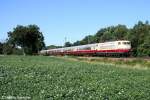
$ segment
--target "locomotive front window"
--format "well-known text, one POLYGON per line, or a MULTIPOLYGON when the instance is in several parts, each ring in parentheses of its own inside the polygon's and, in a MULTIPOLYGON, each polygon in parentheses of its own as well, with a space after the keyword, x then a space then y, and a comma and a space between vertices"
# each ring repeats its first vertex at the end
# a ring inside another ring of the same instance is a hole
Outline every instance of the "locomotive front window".
POLYGON ((118 45, 122 44, 120 43, 122 42, 118 42, 118 45))
POLYGON ((128 45, 131 43, 129 42, 123 42, 123 44, 128 45))
POLYGON ((130 44, 130 42, 127 42, 127 44, 130 44))

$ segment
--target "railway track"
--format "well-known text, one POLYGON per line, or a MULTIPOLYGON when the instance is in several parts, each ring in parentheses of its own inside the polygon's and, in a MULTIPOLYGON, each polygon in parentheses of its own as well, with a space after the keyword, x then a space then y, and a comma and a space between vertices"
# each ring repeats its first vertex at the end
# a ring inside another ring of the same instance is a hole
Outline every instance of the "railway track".
POLYGON ((142 60, 150 62, 150 57, 119 57, 121 58, 117 57, 77 57, 81 59, 94 60, 92 59, 99 60, 104 60, 117 61, 131 61, 140 60, 138 61, 142 60))

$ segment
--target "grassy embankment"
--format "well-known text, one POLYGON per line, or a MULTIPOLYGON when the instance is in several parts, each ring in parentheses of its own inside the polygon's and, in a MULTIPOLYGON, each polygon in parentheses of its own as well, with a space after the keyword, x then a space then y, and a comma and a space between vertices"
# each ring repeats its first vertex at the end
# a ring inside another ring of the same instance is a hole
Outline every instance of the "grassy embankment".
POLYGON ((67 57, 71 60, 82 61, 92 63, 102 63, 108 65, 108 64, 115 65, 118 67, 125 67, 130 68, 145 69, 150 68, 150 58, 129 58, 131 57, 124 58, 120 58, 106 57, 83 57, 73 56, 69 56, 71 57, 67 57))

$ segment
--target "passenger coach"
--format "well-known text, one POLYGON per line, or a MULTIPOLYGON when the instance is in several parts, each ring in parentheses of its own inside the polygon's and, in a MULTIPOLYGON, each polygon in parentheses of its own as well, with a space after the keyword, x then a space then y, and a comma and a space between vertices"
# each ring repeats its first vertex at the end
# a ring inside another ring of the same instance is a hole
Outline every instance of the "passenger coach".
POLYGON ((97 43, 84 45, 77 46, 67 47, 54 49, 44 50, 40 51, 40 54, 45 55, 89 55, 93 56, 91 55, 98 56, 128 56, 130 53, 131 49, 131 45, 130 41, 125 40, 122 40, 118 41, 114 41, 101 43, 97 43))

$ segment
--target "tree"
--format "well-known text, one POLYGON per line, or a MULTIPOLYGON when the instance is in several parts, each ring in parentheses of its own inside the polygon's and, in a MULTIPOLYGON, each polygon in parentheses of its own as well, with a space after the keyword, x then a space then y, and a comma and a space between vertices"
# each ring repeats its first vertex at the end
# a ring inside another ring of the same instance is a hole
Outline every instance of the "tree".
POLYGON ((106 30, 106 28, 103 28, 99 30, 95 35, 96 41, 97 43, 101 41, 101 38, 106 30))
POLYGON ((127 27, 124 25, 117 25, 115 28, 114 33, 113 31, 114 39, 115 40, 124 40, 126 35, 127 35, 128 31, 127 27))
POLYGON ((7 42, 6 41, 3 45, 3 54, 9 55, 13 53, 13 46, 7 42))
POLYGON ((12 32, 10 32, 12 31, 8 32, 8 42, 10 42, 14 47, 19 46, 21 47, 24 55, 27 54, 39 53, 37 52, 42 49, 45 45, 44 42, 44 38, 42 33, 37 25, 31 25, 25 26, 19 25, 15 28, 14 28, 12 32))
POLYGON ((80 41, 77 41, 73 43, 73 46, 77 46, 80 45, 80 41))
POLYGON ((67 47, 68 47, 72 46, 72 43, 68 42, 66 42, 64 46, 67 47))
POLYGON ((51 46, 47 46, 46 49, 53 49, 58 48, 62 48, 62 46, 61 46, 49 45, 51 46))
POLYGON ((128 30, 125 25, 118 25, 116 26, 111 26, 100 30, 96 33, 97 41, 98 42, 110 41, 119 40, 124 40, 126 35, 128 32, 128 30))
POLYGON ((3 54, 3 43, 0 42, 0 54, 3 54))
POLYGON ((134 27, 130 30, 130 34, 128 34, 128 38, 131 42, 133 51, 133 54, 137 56, 143 56, 148 55, 149 50, 150 49, 146 48, 150 46, 148 45, 150 41, 150 25, 149 25, 147 20, 144 24, 142 21, 139 21, 138 24, 135 24, 134 27))
POLYGON ((74 43, 78 44, 83 45, 87 44, 96 43, 96 37, 92 35, 89 35, 87 36, 80 41, 77 41, 74 43))

